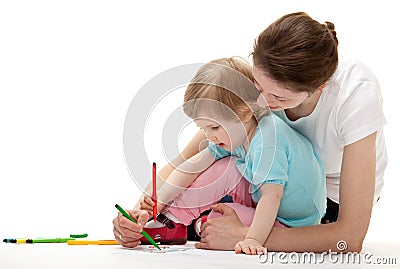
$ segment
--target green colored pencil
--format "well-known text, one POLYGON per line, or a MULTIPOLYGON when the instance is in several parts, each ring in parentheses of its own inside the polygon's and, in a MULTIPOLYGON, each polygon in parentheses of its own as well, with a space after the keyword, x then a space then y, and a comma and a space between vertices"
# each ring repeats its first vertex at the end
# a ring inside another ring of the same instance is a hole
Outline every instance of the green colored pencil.
POLYGON ((65 243, 69 240, 75 240, 75 238, 47 238, 42 239, 31 239, 33 240, 28 239, 27 238, 26 243, 65 243))
MULTIPOLYGON (((137 223, 128 213, 117 204, 115 206, 121 214, 127 218, 134 223, 137 223)), ((158 249, 161 250, 157 243, 154 241, 146 231, 142 230, 142 232, 141 232, 147 239, 150 243, 158 249)))

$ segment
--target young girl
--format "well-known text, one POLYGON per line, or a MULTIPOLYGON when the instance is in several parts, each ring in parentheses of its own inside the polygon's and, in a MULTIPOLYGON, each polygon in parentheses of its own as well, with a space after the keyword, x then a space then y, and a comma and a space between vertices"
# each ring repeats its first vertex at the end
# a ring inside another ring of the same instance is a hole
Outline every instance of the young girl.
MULTIPOLYGON (((161 220, 175 227, 171 230, 158 223, 149 222, 144 229, 157 240, 166 243, 185 243, 183 225, 187 226, 203 212, 227 194, 232 196, 234 202, 250 207, 257 203, 256 210, 249 210, 237 204, 232 204, 242 221, 250 227, 244 239, 236 244, 236 253, 257 254, 263 253, 263 245, 273 227, 296 227, 318 225, 326 209, 325 174, 321 162, 315 154, 309 141, 286 124, 276 116, 259 107, 256 103, 258 92, 254 85, 250 67, 245 63, 233 58, 228 58, 213 61, 203 66, 197 73, 187 88, 185 95, 184 111, 203 131, 209 143, 208 147, 184 162, 168 177, 165 183, 157 192, 159 203, 158 210, 163 212, 161 220), (206 170, 221 158, 226 164, 226 170, 206 170)), ((146 197, 141 209, 152 210, 151 197, 146 197)))

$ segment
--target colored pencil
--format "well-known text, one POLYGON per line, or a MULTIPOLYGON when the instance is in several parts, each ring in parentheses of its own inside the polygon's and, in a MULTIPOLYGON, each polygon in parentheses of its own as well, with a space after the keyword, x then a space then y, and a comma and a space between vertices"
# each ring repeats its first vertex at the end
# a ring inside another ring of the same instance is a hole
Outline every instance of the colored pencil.
POLYGON ((156 185, 156 164, 157 163, 153 162, 152 171, 152 199, 154 203, 153 210, 153 220, 156 221, 157 215, 157 202, 156 185))

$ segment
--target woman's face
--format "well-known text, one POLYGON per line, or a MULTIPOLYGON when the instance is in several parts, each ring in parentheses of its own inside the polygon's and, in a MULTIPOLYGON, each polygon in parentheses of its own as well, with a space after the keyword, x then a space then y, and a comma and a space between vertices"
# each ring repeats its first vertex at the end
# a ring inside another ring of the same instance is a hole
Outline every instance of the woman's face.
POLYGON ((258 105, 262 107, 269 107, 273 111, 277 111, 296 107, 302 103, 308 96, 308 92, 294 92, 282 87, 275 82, 270 78, 265 75, 263 71, 255 66, 253 66, 253 75, 255 79, 255 85, 261 93, 257 100, 258 105))

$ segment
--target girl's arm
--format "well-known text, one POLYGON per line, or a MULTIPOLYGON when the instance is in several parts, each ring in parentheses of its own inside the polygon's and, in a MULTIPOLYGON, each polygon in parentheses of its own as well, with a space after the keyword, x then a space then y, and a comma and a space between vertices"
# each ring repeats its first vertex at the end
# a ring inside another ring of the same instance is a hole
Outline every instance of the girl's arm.
POLYGON ((246 254, 259 254, 264 253, 263 245, 267 238, 270 233, 276 219, 280 204, 284 188, 282 185, 274 184, 263 184, 260 189, 261 197, 257 205, 254 217, 251 225, 245 237, 245 240, 238 242, 235 246, 235 252, 238 253, 244 252, 246 254))
POLYGON ((162 204, 158 208, 159 212, 164 208, 166 203, 182 192, 185 188, 189 187, 195 179, 216 161, 215 157, 212 155, 208 149, 203 149, 203 150, 182 163, 175 169, 171 173, 164 184, 157 192, 157 197, 162 204))
MULTIPOLYGON (((158 173, 157 178, 161 178, 157 183, 160 187, 164 182, 175 169, 176 167, 202 150, 207 147, 208 144, 206 138, 204 131, 199 130, 189 143, 183 150, 174 160, 163 167, 158 173)), ((143 200, 145 195, 143 194, 135 206, 135 209, 141 209, 141 203, 143 200)), ((152 187, 151 181, 146 188, 144 193, 151 193, 152 187)))
MULTIPOLYGON (((376 150, 375 146, 376 132, 362 139, 349 145, 345 146, 343 156, 341 172, 340 191, 340 209, 338 219, 335 223, 306 227, 285 229, 273 228, 269 236, 265 245, 269 250, 290 252, 294 251, 301 252, 309 251, 316 252, 320 252, 337 251, 337 243, 342 240, 346 242, 348 248, 344 251, 355 252, 360 252, 369 224, 372 210, 375 185, 376 161, 376 150)), ((241 223, 233 210, 228 210, 221 205, 218 210, 225 212, 223 217, 217 218, 206 222, 202 227, 202 237, 201 242, 195 247, 211 249, 228 249, 233 250, 234 244, 244 238, 248 229, 241 223)))

